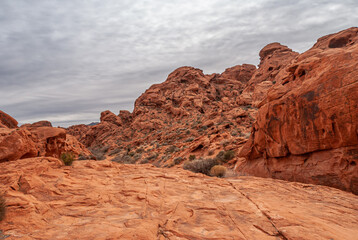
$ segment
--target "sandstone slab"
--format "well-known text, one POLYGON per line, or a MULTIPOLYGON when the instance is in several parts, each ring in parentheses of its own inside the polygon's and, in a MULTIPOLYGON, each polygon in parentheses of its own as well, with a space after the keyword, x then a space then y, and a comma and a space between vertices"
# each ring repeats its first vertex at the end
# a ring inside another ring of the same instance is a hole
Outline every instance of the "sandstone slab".
POLYGON ((4 163, 0 163, 0 191, 5 193, 8 209, 6 219, 0 223, 0 228, 9 239, 144 239, 246 239, 274 239, 333 239, 338 240, 355 239, 358 234, 358 197, 352 194, 328 187, 252 177, 241 177, 222 179, 208 177, 201 174, 195 174, 178 168, 166 169, 157 168, 151 165, 126 165, 105 161, 77 161, 70 167, 64 167, 58 159, 42 157, 4 163))

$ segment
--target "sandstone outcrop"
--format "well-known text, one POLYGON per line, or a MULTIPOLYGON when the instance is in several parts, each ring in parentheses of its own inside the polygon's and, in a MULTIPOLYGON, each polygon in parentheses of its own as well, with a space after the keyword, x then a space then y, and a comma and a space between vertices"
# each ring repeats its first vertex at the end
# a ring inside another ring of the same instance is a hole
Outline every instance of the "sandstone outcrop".
POLYGON ((19 159, 38 156, 38 152, 34 142, 32 141, 31 134, 29 131, 21 129, 0 128, 0 162, 7 161, 11 161, 19 159))
POLYGON ((259 67, 250 80, 240 96, 241 103, 251 104, 256 107, 257 107, 266 96, 267 92, 275 83, 275 78, 278 73, 291 62, 294 58, 298 56, 298 53, 293 51, 286 46, 284 46, 278 43, 271 43, 266 46, 261 50, 259 54, 260 58, 260 62, 259 67))
POLYGON ((7 204, 7 215, 0 225, 0 238, 13 239, 124 239, 146 240, 159 239, 235 239, 239 240, 292 239, 312 240, 331 239, 340 240, 355 239, 358 233, 358 215, 357 196, 340 190, 327 187, 245 176, 225 179, 213 178, 189 172, 179 168, 165 169, 147 165, 128 165, 118 164, 108 161, 75 161, 72 167, 65 167, 57 158, 27 158, 20 161, 0 163, 0 192, 4 192, 7 204))
POLYGON ((228 68, 221 74, 206 75, 199 69, 188 67, 182 67, 177 69, 169 75, 166 81, 152 86, 136 100, 133 112, 121 111, 118 116, 108 110, 101 113, 101 122, 94 126, 78 125, 68 128, 68 133, 77 137, 79 141, 96 152, 104 152, 111 156, 125 157, 130 156, 134 162, 152 162, 159 166, 172 166, 175 158, 185 158, 193 154, 199 157, 216 154, 222 150, 237 149, 248 137, 252 123, 255 119, 256 109, 247 104, 243 105, 238 102, 240 94, 257 69, 254 65, 245 64, 228 68))
POLYGON ((320 38, 312 48, 304 53, 299 55, 285 67, 279 71, 274 79, 276 83, 268 91, 264 101, 260 104, 260 108, 249 140, 239 154, 248 160, 241 161, 236 168, 240 171, 260 176, 327 185, 358 193, 358 77, 358 28, 351 28, 341 32, 320 38))
POLYGON ((52 126, 51 122, 44 120, 43 121, 39 121, 31 124, 25 124, 21 125, 22 129, 24 127, 30 128, 39 127, 52 127, 52 126))
POLYGON ((8 128, 17 128, 18 122, 16 120, 6 113, 0 110, 0 127, 3 128, 7 127, 8 128))
MULTIPOLYGON (((60 128, 48 127, 51 123, 46 121, 42 121, 32 124, 27 124, 20 127, 22 128, 0 128, 0 162, 4 162, 33 157, 42 156, 60 157, 61 153, 66 152, 71 152, 77 156, 81 155, 89 157, 93 154, 86 148, 74 137, 67 134, 65 129, 60 128)), ((2 116, 6 116, 6 120, 7 126, 14 126, 15 122, 18 123, 12 117, 2 112, 2 116)))

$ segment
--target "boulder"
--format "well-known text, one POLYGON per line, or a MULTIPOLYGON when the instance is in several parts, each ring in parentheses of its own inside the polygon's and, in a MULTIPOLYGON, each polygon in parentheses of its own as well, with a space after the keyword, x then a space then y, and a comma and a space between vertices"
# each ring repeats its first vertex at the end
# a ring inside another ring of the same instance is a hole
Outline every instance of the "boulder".
POLYGON ((5 127, 10 128, 17 128, 18 122, 16 120, 6 113, 0 110, 0 127, 3 128, 5 127))
MULTIPOLYGON (((247 160, 237 168, 241 171, 261 176, 327 185, 358 193, 358 94, 358 28, 352 28, 335 34, 320 38, 313 48, 298 56, 279 72, 274 79, 277 83, 268 91, 267 96, 260 105, 256 122, 253 127, 251 137, 239 154, 247 160)), ((262 54, 262 58, 267 58, 270 51, 266 51, 262 54)))

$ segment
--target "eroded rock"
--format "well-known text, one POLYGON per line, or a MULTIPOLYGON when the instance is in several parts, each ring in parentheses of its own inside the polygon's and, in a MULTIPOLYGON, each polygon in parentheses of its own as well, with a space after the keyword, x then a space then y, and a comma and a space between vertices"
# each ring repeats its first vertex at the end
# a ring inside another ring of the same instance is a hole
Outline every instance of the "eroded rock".
POLYGON ((6 217, 0 224, 0 229, 11 239, 137 239, 145 240, 160 239, 241 239, 245 240, 268 239, 354 239, 357 234, 358 215, 357 196, 334 188, 251 177, 240 177, 224 179, 211 178, 201 174, 195 174, 179 168, 166 169, 158 168, 148 165, 124 165, 106 161, 75 161, 72 167, 64 167, 57 158, 31 158, 7 163, 0 163, 0 191, 4 192, 8 207, 6 217))
POLYGON ((358 67, 358 28, 352 28, 336 34, 320 38, 313 48, 299 56, 292 62, 279 72, 275 78, 276 84, 268 91, 267 96, 260 109, 249 140, 239 154, 248 160, 239 167, 240 171, 251 173, 261 176, 272 177, 333 186, 342 189, 352 191, 357 194, 358 162, 358 94, 358 67), (342 38, 346 39, 344 44, 338 43, 342 38))

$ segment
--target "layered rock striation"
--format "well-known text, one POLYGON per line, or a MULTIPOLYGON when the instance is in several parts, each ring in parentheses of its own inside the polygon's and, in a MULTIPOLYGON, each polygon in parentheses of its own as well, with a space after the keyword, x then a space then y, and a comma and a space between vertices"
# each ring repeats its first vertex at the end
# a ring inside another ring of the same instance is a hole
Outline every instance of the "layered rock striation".
POLYGON ((327 185, 350 191, 358 194, 358 75, 358 28, 351 28, 341 32, 320 38, 314 46, 306 52, 295 57, 293 61, 284 68, 279 71, 273 79, 276 83, 268 91, 264 100, 260 104, 260 108, 257 115, 257 120, 254 124, 250 138, 239 154, 247 159, 239 164, 237 170, 259 176, 271 177, 288 180, 327 185))
POLYGON ((358 233, 358 217, 357 196, 340 190, 322 186, 288 182, 277 180, 252 177, 240 177, 223 179, 211 178, 201 174, 195 174, 177 167, 169 169, 157 168, 151 165, 127 165, 106 161, 75 161, 71 167, 64 166, 58 159, 47 157, 40 157, 0 163, 0 192, 3 192, 7 203, 7 213, 5 218, 0 224, 0 238, 13 239, 132 239, 140 240, 167 239, 224 239, 250 240, 305 239, 309 240, 332 239, 340 240, 355 239, 358 233))

